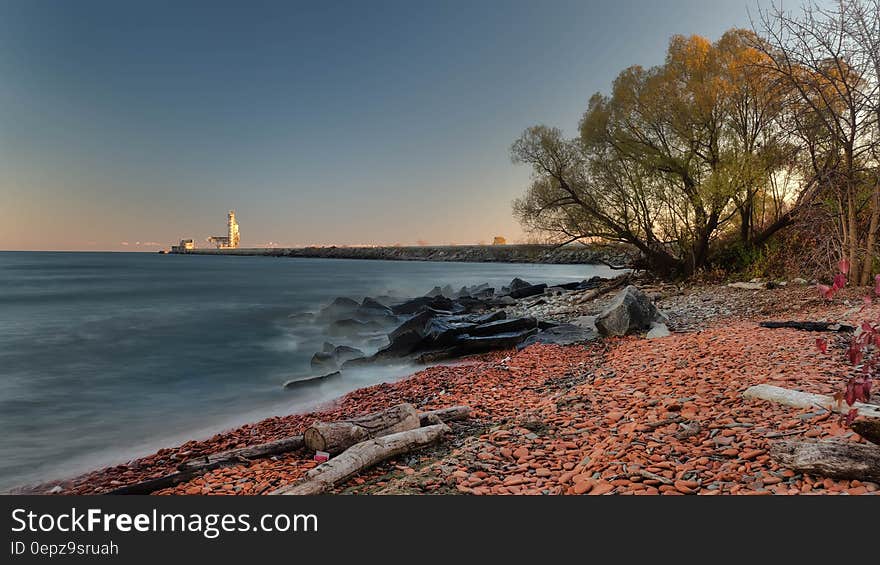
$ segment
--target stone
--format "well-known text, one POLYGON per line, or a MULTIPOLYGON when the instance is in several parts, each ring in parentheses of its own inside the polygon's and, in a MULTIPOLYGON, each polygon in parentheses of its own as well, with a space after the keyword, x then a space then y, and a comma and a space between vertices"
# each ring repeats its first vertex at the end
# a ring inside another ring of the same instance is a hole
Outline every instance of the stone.
POLYGON ((480 351, 488 351, 494 349, 500 349, 513 348, 532 335, 538 332, 537 326, 533 328, 517 332, 504 333, 485 336, 472 336, 468 334, 461 335, 457 340, 457 344, 466 350, 471 352, 480 351))
POLYGON ((310 361, 310 365, 313 369, 324 370, 335 370, 337 367, 337 363, 334 354, 321 351, 323 352, 318 352, 313 355, 310 361))
POLYGON ((646 336, 647 339, 654 339, 666 337, 672 335, 665 323, 652 322, 649 330, 646 336))
POLYGON ((596 327, 604 336, 621 336, 636 332, 644 331, 650 328, 651 322, 658 318, 658 311, 649 297, 635 286, 630 285, 619 292, 612 302, 596 319, 596 327))
POLYGON ((430 309, 426 309, 410 317, 402 323, 388 335, 389 342, 393 342, 401 335, 408 332, 415 332, 424 338, 425 333, 425 328, 429 321, 436 317, 436 312, 430 309))
POLYGON ((595 329, 591 330, 587 329, 571 324, 561 324, 541 331, 534 335, 529 337, 517 346, 517 349, 523 349, 531 345, 538 343, 560 345, 564 346, 569 345, 579 344, 595 340, 600 338, 599 334, 595 329))
POLYGON ((517 289, 511 290, 509 294, 510 297, 516 299, 520 299, 543 294, 547 288, 547 284, 541 283, 543 284, 532 285, 517 289))
POLYGON ((402 357, 408 355, 416 350, 423 343, 424 339, 422 332, 413 330, 409 330, 398 334, 392 339, 388 345, 377 352, 376 357, 380 358, 395 357, 402 357))
POLYGON ((342 373, 339 370, 323 375, 288 381, 282 387, 286 389, 299 389, 322 384, 323 383, 330 379, 341 377, 342 373))
POLYGON ((499 320, 478 325, 467 332, 472 336, 485 336, 513 332, 517 332, 538 327, 536 318, 515 318, 513 319, 507 319, 499 320))
POLYGON ((320 311, 317 317, 322 320, 340 319, 354 315, 360 305, 355 301, 346 297, 337 297, 334 301, 320 311))
POLYGON ((364 352, 359 349, 345 345, 335 347, 333 351, 333 355, 338 365, 353 359, 365 357, 364 352))
POLYGON ((508 289, 508 292, 512 292, 516 290, 533 286, 532 284, 517 277, 513 279, 508 287, 504 287, 508 289))
POLYGON ((449 318, 435 318, 428 320, 423 329, 423 334, 426 340, 430 341, 433 346, 448 346, 454 344, 458 336, 476 328, 477 324, 461 321, 454 321, 449 318))

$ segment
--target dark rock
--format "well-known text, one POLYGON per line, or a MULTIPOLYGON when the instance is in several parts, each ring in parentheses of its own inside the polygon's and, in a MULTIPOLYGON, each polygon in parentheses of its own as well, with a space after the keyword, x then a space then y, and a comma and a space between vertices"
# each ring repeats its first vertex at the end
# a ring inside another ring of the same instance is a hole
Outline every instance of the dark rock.
POLYGON ((337 297, 332 303, 322 309, 319 314, 318 317, 323 320, 334 319, 339 319, 352 316, 356 311, 360 305, 355 301, 346 297, 337 297))
POLYGON ((385 347, 379 350, 376 355, 377 358, 398 357, 402 357, 408 355, 418 349, 420 345, 425 341, 421 331, 409 330, 398 334, 394 338, 390 338, 390 343, 385 347))
POLYGON ((322 348, 322 352, 332 354, 334 351, 336 347, 334 344, 325 341, 323 344, 322 348))
POLYGON ((457 302, 453 306, 453 310, 451 311, 457 312, 461 311, 466 312, 475 312, 484 311, 491 306, 485 301, 477 298, 469 297, 460 297, 457 302))
POLYGON ((635 286, 630 285, 619 292, 608 307, 596 318, 596 327, 604 336, 622 336, 630 333, 646 331, 650 328, 652 321, 659 318, 659 312, 649 297, 635 286))
POLYGON ((598 276, 594 276, 589 279, 585 280, 578 284, 576 288, 578 290, 591 290, 599 287, 603 283, 610 279, 608 279, 598 276))
POLYGON ((455 310, 455 302, 448 298, 442 296, 426 297, 419 297, 391 307, 392 312, 397 315, 414 314, 427 308, 431 308, 435 310, 447 311, 451 312, 455 310))
POLYGON ((525 288, 533 286, 532 284, 519 278, 514 278, 508 287, 508 292, 512 293, 513 292, 525 288))
POLYGON ((544 330, 563 325, 557 322, 545 320, 538 320, 538 326, 539 330, 544 330))
POLYGON ((423 335, 434 347, 445 346, 455 343, 457 336, 466 333, 476 327, 476 324, 463 321, 453 321, 448 318, 432 318, 424 327, 423 335))
POLYGON ((525 287, 521 287, 517 289, 512 289, 509 294, 510 297, 516 299, 526 298, 544 293, 547 287, 545 283, 533 285, 525 287))
POLYGON ((465 321, 468 321, 477 325, 486 324, 506 319, 508 314, 503 310, 498 310, 486 314, 475 316, 468 316, 465 321))
POLYGON ((415 332, 424 337, 425 326, 430 320, 436 316, 436 312, 430 309, 426 309, 410 317, 402 323, 388 335, 389 342, 393 342, 401 335, 408 332, 415 332))
POLYGON ((518 350, 537 343, 561 345, 573 345, 595 340, 600 338, 598 332, 589 330, 572 324, 561 324, 541 331, 534 335, 529 337, 517 346, 518 350))
POLYGON ((417 363, 424 364, 428 364, 455 358, 461 356, 467 352, 458 346, 445 349, 426 352, 419 355, 413 360, 417 363))
POLYGON ((319 376, 315 376, 302 379, 289 381, 284 384, 282 388, 289 389, 295 389, 304 388, 312 386, 320 385, 329 380, 341 377, 341 371, 336 371, 331 373, 319 376))
POLYGON ((455 292, 451 285, 446 284, 444 287, 436 286, 430 291, 425 295, 428 297, 436 297, 440 296, 450 298, 455 296, 455 292))
POLYGON ((517 304, 516 300, 508 295, 504 295, 497 297, 493 298, 487 301, 487 304, 492 307, 500 307, 513 306, 517 304))
POLYGON ((346 336, 364 334, 382 330, 382 325, 374 321, 361 321, 356 319, 348 318, 333 322, 329 327, 328 331, 329 335, 336 336, 346 336))
POLYGON ((344 346, 338 346, 333 350, 333 355, 337 363, 341 365, 350 360, 365 357, 364 352, 359 349, 352 347, 342 345, 344 346))
POLYGON ((335 357, 332 353, 316 352, 311 359, 310 364, 313 369, 326 370, 335 370, 338 366, 335 357))
POLYGON ((573 282, 569 283, 557 284, 554 288, 558 288, 566 291, 570 291, 578 289, 582 282, 573 282))
POLYGON ((496 349, 502 349, 514 347, 530 336, 538 332, 537 326, 527 330, 483 336, 473 336, 468 334, 464 334, 458 338, 457 343, 462 349, 468 352, 485 351, 496 349))
POLYGON ((470 330, 468 334, 472 336, 487 336, 491 335, 515 332, 532 329, 537 329, 537 320, 534 318, 515 318, 511 319, 500 320, 479 325, 470 330))

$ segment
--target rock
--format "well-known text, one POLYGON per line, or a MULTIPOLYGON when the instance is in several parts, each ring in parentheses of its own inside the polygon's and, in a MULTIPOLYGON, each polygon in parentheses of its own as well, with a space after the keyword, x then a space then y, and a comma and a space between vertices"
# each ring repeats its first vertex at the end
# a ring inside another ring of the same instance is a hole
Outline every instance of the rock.
POLYGON ((482 351, 487 351, 495 349, 504 349, 514 347, 532 335, 538 332, 537 326, 530 329, 517 332, 504 333, 485 336, 473 336, 468 334, 464 334, 458 337, 457 344, 463 349, 469 352, 482 351))
POLYGON ((647 339, 654 339, 666 337, 670 336, 671 334, 666 324, 658 322, 652 322, 649 330, 646 336, 647 339))
POLYGON ((805 286, 803 285, 808 285, 809 283, 806 279, 800 278, 795 278, 790 281, 793 284, 800 285, 805 286))
POLYGON ((411 332, 415 332, 422 337, 424 337, 424 330, 428 322, 436 316, 436 312, 430 309, 426 309, 410 317, 402 323, 388 335, 389 342, 392 342, 405 333, 411 332))
POLYGON ((506 319, 507 315, 505 311, 500 310, 477 316, 467 316, 463 321, 467 321, 477 325, 485 324, 506 319))
POLYGON ((511 292, 525 288, 533 286, 532 284, 519 278, 514 278, 508 287, 507 286, 508 292, 511 292))
POLYGON ((417 350, 424 340, 422 331, 408 330, 397 334, 393 339, 389 335, 390 343, 385 347, 378 351, 375 357, 379 358, 396 357, 403 357, 417 350))
POLYGON ((579 344, 595 340, 600 338, 599 333, 594 329, 590 330, 571 324, 562 324, 541 331, 536 334, 529 337, 516 347, 520 350, 537 343, 561 345, 570 345, 579 344))
POLYGON ((339 319, 349 317, 354 315, 360 305, 355 301, 346 297, 338 297, 332 302, 321 310, 318 316, 321 320, 339 319))
POLYGON ((313 369, 326 370, 337 370, 337 365, 335 357, 332 353, 327 353, 322 351, 314 354, 310 361, 310 364, 313 369))
POLYGON ((513 298, 507 295, 496 297, 486 303, 491 306, 502 307, 514 306, 518 302, 513 298))
POLYGON ((597 332, 599 331, 596 325, 596 316, 581 316, 571 321, 571 325, 572 324, 586 330, 597 332))
POLYGON ((631 285, 619 292, 612 302, 596 319, 596 327, 604 336, 622 336, 630 333, 643 331, 649 329, 653 321, 658 318, 659 314, 651 299, 636 287, 631 285))
POLYGON ((337 371, 323 375, 296 380, 287 381, 282 387, 286 389, 296 389, 319 385, 330 379, 341 377, 342 372, 338 371, 337 371))
POLYGON ((460 297, 452 306, 451 312, 471 312, 484 311, 492 305, 486 301, 478 298, 470 297, 460 297))
POLYGON ((560 289, 566 291, 570 291, 578 289, 582 282, 572 282, 570 283, 565 283, 556 285, 552 288, 560 289))
POLYGON ((442 296, 428 297, 426 296, 413 299, 391 307, 392 312, 397 315, 414 314, 427 308, 431 308, 435 310, 447 311, 451 312, 456 310, 454 301, 448 298, 442 296))
POLYGON ((336 348, 337 347, 333 344, 325 341, 322 346, 322 350, 324 353, 328 353, 332 354, 336 348))
POLYGON ((383 330, 381 325, 374 321, 366 321, 366 322, 351 318, 334 321, 328 328, 328 334, 334 336, 341 336, 360 335, 383 330))
POLYGON ((359 349, 352 347, 342 345, 344 346, 338 346, 334 349, 333 354, 336 363, 340 365, 350 360, 365 357, 364 352, 359 349))
POLYGON ((487 336, 506 333, 517 332, 532 329, 537 329, 537 320, 534 318, 516 318, 514 319, 507 319, 490 322, 473 327, 468 333, 470 336, 487 336))
POLYGON ((476 324, 464 321, 453 321, 449 318, 432 318, 425 324, 423 333, 426 340, 430 341, 432 346, 448 346, 455 343, 457 336, 468 332, 476 327, 476 324))
POLYGON ((391 313, 391 311, 389 307, 370 297, 365 297, 359 307, 360 309, 373 310, 377 310, 384 313, 384 312, 391 313))
POLYGON ((426 295, 426 297, 436 297, 440 296, 450 298, 456 295, 454 289, 448 284, 443 287, 436 286, 430 291, 426 295))
POLYGON ((545 283, 534 285, 511 290, 509 294, 510 298, 519 299, 538 295, 543 294, 547 287, 545 283))
POLYGON ((588 279, 580 282, 576 289, 579 290, 591 290, 599 287, 603 283, 610 279, 607 279, 599 276, 595 276, 588 279))

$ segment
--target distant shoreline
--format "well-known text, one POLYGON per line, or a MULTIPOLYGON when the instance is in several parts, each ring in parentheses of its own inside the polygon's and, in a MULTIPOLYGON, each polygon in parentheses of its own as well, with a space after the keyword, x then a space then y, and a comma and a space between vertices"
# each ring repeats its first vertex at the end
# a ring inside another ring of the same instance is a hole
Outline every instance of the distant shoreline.
POLYGON ((622 247, 605 245, 583 246, 559 246, 540 244, 517 244, 509 245, 416 246, 406 247, 334 247, 274 248, 254 248, 220 249, 208 248, 169 252, 180 255, 217 255, 344 259, 447 262, 484 262, 562 264, 592 264, 603 263, 623 266, 627 261, 622 247))

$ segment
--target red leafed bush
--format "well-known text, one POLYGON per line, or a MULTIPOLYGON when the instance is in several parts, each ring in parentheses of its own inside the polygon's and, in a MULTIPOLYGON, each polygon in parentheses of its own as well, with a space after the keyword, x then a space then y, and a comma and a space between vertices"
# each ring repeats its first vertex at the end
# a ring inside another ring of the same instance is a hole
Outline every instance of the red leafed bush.
MULTIPOLYGON (((877 376, 880 355, 876 352, 880 351, 880 322, 864 321, 857 330, 846 350, 846 358, 853 367, 852 371, 847 378, 844 390, 838 392, 833 396, 840 406, 845 401, 850 408, 857 402, 867 402, 871 395, 872 380, 877 376)), ((839 273, 835 276, 833 286, 817 285, 818 293, 826 300, 832 300, 834 295, 846 285, 846 276, 849 270, 849 262, 843 258, 838 265, 839 273)), ((859 413, 852 407, 844 417, 844 421, 848 427, 859 413)), ((827 353, 828 347, 827 340, 821 338, 816 340, 816 345, 820 352, 827 353)), ((875 279, 874 294, 880 296, 880 275, 876 275, 875 279)), ((864 298, 865 308, 873 302, 870 295, 864 298)))

